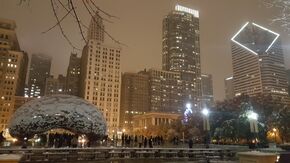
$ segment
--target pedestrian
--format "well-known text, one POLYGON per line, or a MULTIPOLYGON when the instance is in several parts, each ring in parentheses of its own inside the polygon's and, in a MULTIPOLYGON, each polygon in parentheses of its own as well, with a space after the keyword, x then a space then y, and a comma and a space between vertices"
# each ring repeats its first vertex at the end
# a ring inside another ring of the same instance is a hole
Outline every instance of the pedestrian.
POLYGON ((152 135, 149 139, 149 148, 153 148, 153 142, 152 135))
POLYGON ((147 137, 145 137, 144 142, 144 148, 147 148, 147 137))
POLYGON ((139 136, 138 139, 139 148, 141 148, 142 147, 143 137, 141 136, 139 136))
POLYGON ((189 139, 189 143, 187 144, 189 144, 189 148, 192 148, 193 146, 193 140, 191 139, 189 139))

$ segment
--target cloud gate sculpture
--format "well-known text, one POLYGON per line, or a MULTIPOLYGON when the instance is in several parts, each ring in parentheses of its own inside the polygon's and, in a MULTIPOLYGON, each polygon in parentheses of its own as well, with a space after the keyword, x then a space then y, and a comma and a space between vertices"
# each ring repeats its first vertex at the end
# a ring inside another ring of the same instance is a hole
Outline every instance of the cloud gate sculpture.
POLYGON ((105 135, 107 128, 105 120, 101 112, 93 105, 80 98, 74 96, 62 95, 57 95, 55 96, 43 97, 39 99, 33 100, 25 104, 18 109, 13 115, 9 124, 9 129, 11 136, 19 138, 25 138, 23 137, 31 138, 36 134, 40 134, 48 131, 54 129, 65 129, 77 134, 83 134, 97 137, 101 137, 105 135))

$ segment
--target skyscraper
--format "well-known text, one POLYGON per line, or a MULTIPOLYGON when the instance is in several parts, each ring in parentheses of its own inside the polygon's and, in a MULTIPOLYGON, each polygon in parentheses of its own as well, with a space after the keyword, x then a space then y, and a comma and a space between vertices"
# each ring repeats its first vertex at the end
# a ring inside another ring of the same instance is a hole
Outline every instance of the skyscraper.
POLYGON ((200 54, 199 19, 199 11, 178 5, 176 5, 175 10, 171 12, 164 18, 163 23, 163 38, 162 47, 163 45, 162 53, 162 69, 165 71, 182 72, 183 80, 187 80, 194 88, 190 94, 194 95, 190 97, 194 103, 200 101, 201 91, 201 73, 200 54))
POLYGON ((224 80, 225 86, 225 99, 228 100, 233 99, 235 96, 233 82, 233 77, 231 77, 233 76, 229 77, 224 80))
MULTIPOLYGON (((108 134, 111 136, 116 133, 119 128, 120 101, 121 80, 120 63, 121 48, 117 46, 112 46, 104 44, 102 38, 100 41, 99 37, 89 37, 88 43, 86 45, 83 49, 81 60, 81 96, 85 99, 98 107, 102 112, 107 122, 108 128, 108 134)), ((104 33, 104 30, 100 30, 99 28, 91 28, 89 32, 94 33, 99 32, 104 33)), ((100 21, 96 27, 103 26, 100 21)), ((91 21, 95 21, 94 16, 91 21)), ((92 25, 96 22, 91 22, 92 25)))
POLYGON ((214 105, 214 101, 213 88, 213 82, 212 75, 210 74, 202 74, 201 76, 202 80, 201 84, 202 86, 202 94, 201 101, 202 107, 210 107, 214 105))
POLYGON ((165 71, 156 69, 150 69, 147 71, 143 71, 139 73, 146 74, 149 76, 149 103, 150 105, 149 110, 152 112, 163 112, 178 113, 182 113, 185 109, 185 105, 190 102, 194 108, 198 108, 198 101, 193 100, 194 94, 194 86, 192 82, 187 78, 187 74, 180 72, 165 71))
POLYGON ((278 98, 284 102, 288 101, 287 82, 282 48, 280 39, 279 34, 268 29, 255 23, 247 22, 234 36, 232 39, 232 50, 233 72, 234 90, 236 95, 246 94, 250 96, 254 96, 258 94, 270 94, 274 97, 278 98))
POLYGON ((90 22, 89 28, 88 31, 87 40, 96 40, 102 43, 104 42, 104 27, 105 29, 103 22, 103 20, 98 13, 96 13, 90 22))
POLYGON ((41 54, 33 54, 31 58, 29 73, 28 85, 29 91, 29 97, 37 97, 44 96, 45 92, 45 88, 46 80, 50 76, 51 60, 52 60, 51 57, 41 54))
POLYGON ((53 78, 55 77, 51 76, 50 77, 46 79, 45 94, 45 96, 48 96, 60 94, 67 94, 66 87, 66 81, 67 81, 65 76, 61 75, 59 75, 58 78, 53 78))
POLYGON ((81 58, 78 57, 76 53, 72 53, 70 57, 69 65, 67 71, 67 75, 66 80, 67 78, 66 85, 66 90, 67 94, 71 95, 78 96, 80 95, 79 91, 80 87, 80 81, 81 63, 81 58))
POLYGON ((6 128, 10 118, 14 111, 15 99, 15 95, 23 96, 24 92, 26 72, 27 72, 28 57, 27 54, 20 49, 18 41, 15 30, 17 26, 13 20, 4 19, 0 19, 0 116, 0 131, 6 128))
POLYGON ((126 133, 131 133, 133 130, 133 116, 143 114, 149 111, 149 105, 150 107, 149 98, 149 77, 147 74, 135 73, 124 73, 123 75, 122 73, 121 99, 120 120, 120 127, 126 131, 126 133))

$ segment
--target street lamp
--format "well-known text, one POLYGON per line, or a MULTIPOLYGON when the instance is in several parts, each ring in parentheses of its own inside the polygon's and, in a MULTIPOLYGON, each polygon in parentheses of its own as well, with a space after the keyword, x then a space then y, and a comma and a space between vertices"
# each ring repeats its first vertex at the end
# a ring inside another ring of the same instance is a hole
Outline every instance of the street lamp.
POLYGON ((273 128, 274 135, 275 143, 277 144, 276 138, 277 130, 276 128, 273 128))
POLYGON ((257 144, 257 139, 256 135, 257 135, 259 131, 258 130, 258 125, 257 120, 258 122, 258 116, 259 118, 258 114, 253 111, 249 111, 247 115, 248 118, 250 123, 250 130, 253 135, 254 138, 254 142, 256 146, 257 144))
POLYGON ((207 148, 208 146, 208 145, 210 142, 210 130, 209 117, 210 111, 206 108, 204 108, 201 113, 203 114, 203 124, 204 130, 206 134, 205 135, 205 142, 207 148))

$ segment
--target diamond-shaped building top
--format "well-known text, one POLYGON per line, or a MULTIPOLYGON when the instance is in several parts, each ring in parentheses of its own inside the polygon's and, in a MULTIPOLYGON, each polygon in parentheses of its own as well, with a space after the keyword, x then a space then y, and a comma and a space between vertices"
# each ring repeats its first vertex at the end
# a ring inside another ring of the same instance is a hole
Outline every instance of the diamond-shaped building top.
POLYGON ((232 52, 233 78, 233 84, 235 95, 236 96, 244 94, 251 96, 256 96, 262 94, 266 95, 270 95, 281 102, 281 104, 289 104, 288 90, 284 60, 283 50, 281 41, 278 33, 272 31, 264 27, 254 23, 246 22, 242 27, 232 38, 232 44, 231 48, 232 52))
POLYGON ((232 39, 233 42, 257 55, 269 51, 280 35, 279 34, 259 25, 255 23, 253 23, 247 22, 234 36, 232 39))

